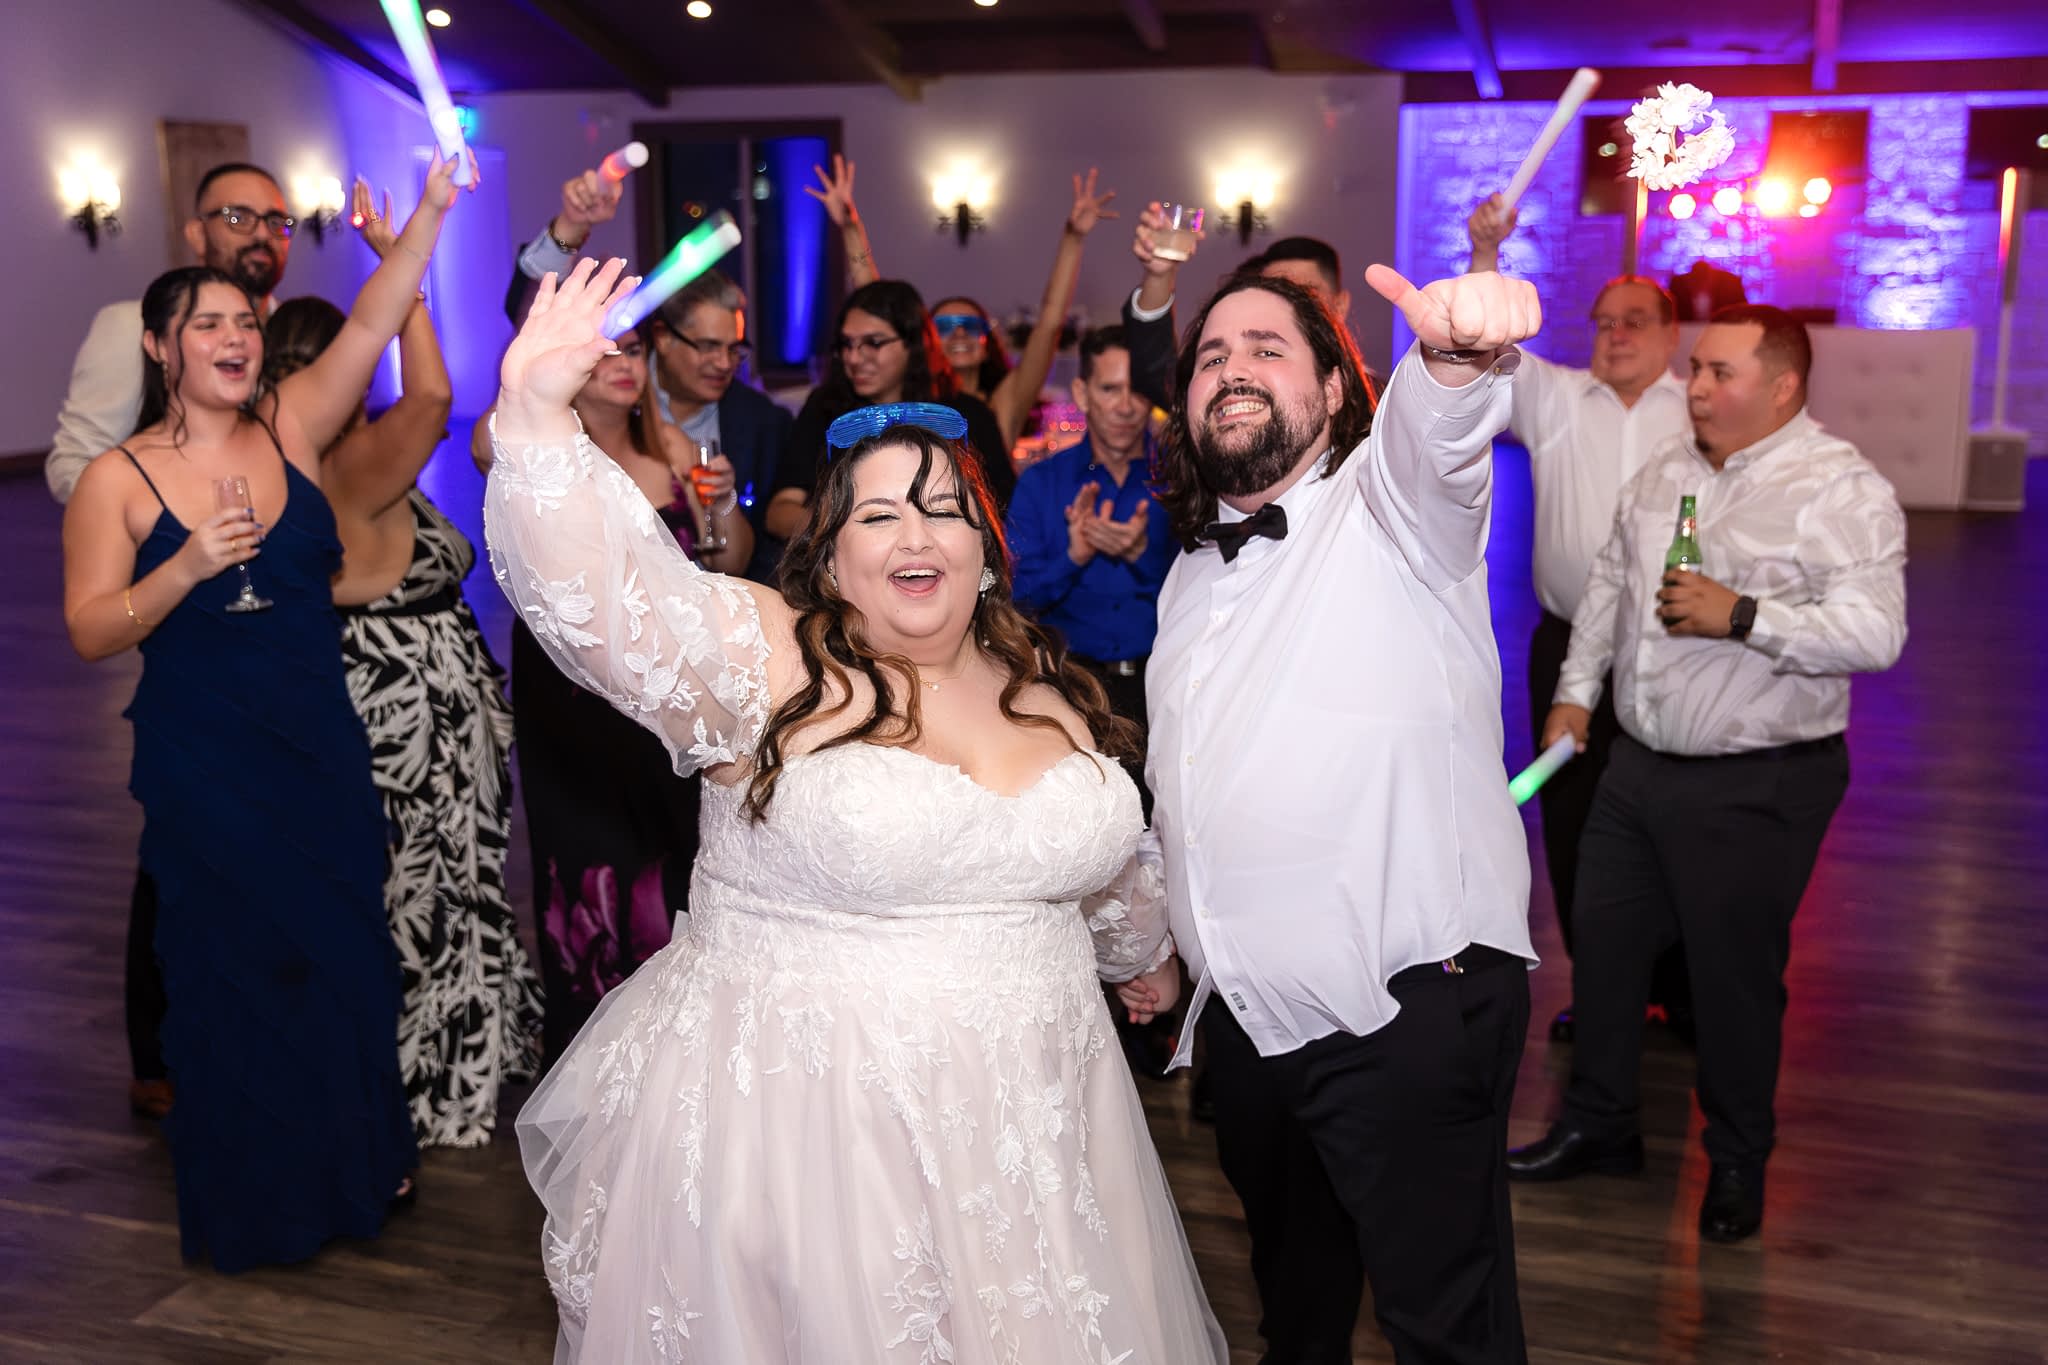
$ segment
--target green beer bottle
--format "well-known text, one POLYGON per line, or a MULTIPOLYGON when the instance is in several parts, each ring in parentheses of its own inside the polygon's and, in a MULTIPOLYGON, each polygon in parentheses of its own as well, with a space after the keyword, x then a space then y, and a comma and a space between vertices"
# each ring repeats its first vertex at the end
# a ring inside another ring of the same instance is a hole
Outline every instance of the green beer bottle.
POLYGON ((1676 532, 1665 558, 1665 570, 1683 569, 1698 572, 1704 565, 1697 537, 1696 495, 1682 495, 1676 532))

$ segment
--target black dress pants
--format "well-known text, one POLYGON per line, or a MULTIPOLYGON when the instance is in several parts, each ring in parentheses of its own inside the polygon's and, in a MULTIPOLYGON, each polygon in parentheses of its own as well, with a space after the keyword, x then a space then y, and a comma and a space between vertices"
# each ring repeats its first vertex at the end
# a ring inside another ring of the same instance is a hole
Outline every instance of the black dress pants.
MULTIPOLYGON (((1615 709, 1612 673, 1603 680, 1601 697, 1590 718, 1587 749, 1552 776, 1537 793, 1546 868, 1552 889, 1560 934, 1568 956, 1575 954, 1574 913, 1581 840, 1599 782, 1621 730, 1615 709)), ((1571 623, 1544 610, 1530 639, 1528 673, 1532 747, 1539 744, 1569 648, 1571 623)), ((1676 1011, 1691 1008, 1683 944, 1675 944, 1660 957, 1653 974, 1650 1001, 1676 1011)))
POLYGON ((158 905, 156 885, 147 872, 138 870, 132 894, 127 936, 124 980, 125 1020, 133 1079, 145 1081, 163 1080, 168 1076, 158 1039, 166 1008, 165 986, 154 945, 158 905))
POLYGON ((1467 969, 1454 975, 1435 962, 1397 974, 1388 987, 1402 1008, 1393 1021, 1368 1036, 1334 1033, 1286 1054, 1262 1058, 1219 995, 1203 1011, 1221 1165, 1244 1206, 1267 1346, 1263 1365, 1348 1365, 1365 1280, 1372 1285, 1376 1320, 1403 1365, 1517 1365, 1527 1359, 1517 1294, 1511 1213, 1504 1161, 1510 1103, 1529 1018, 1527 972, 1521 959, 1484 947, 1459 955, 1467 969))
POLYGON ((1676 939, 1686 944, 1697 1028, 1697 1093, 1705 1118, 1704 1145, 1713 1162, 1760 1170, 1774 1143, 1774 1107, 1791 925, 1829 823, 1849 784, 1848 753, 1840 737, 1726 757, 1688 758, 1660 754, 1623 735, 1602 780, 1582 843, 1573 984, 1576 1033, 1564 1120, 1600 1138, 1623 1138, 1638 1131, 1640 1049, 1651 964, 1676 939))

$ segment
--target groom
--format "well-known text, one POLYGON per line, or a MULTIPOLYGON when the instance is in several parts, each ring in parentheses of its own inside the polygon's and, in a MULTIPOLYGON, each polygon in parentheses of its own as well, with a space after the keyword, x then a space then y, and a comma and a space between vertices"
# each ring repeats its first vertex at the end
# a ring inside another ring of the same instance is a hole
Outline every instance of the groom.
POLYGON ((1503 1151, 1512 1086, 1528 1020, 1527 853, 1502 770, 1501 676, 1489 617, 1484 560, 1491 492, 1491 437, 1507 424, 1517 341, 1535 333, 1541 313, 1531 286, 1487 271, 1418 288, 1378 265, 1367 280, 1401 309, 1421 343, 1398 368, 1375 415, 1349 338, 1314 295, 1283 279, 1233 276, 1201 312, 1177 366, 1174 407, 1159 468, 1174 533, 1187 549, 1165 581, 1147 691, 1152 719, 1148 769, 1167 864, 1173 936, 1197 983, 1189 1014, 1205 1024, 1221 1163, 1246 1210, 1269 1365, 1348 1365, 1363 1279, 1371 1281, 1377 1319, 1401 1363, 1524 1361, 1503 1151))

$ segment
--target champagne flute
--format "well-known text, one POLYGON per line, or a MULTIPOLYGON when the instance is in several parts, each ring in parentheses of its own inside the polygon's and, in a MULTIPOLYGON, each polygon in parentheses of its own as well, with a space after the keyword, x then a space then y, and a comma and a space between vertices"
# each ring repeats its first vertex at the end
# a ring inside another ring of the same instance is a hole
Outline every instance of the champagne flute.
POLYGON ((708 554, 720 552, 727 548, 726 537, 718 530, 719 518, 714 508, 714 499, 710 489, 714 476, 711 471, 711 466, 721 453, 720 443, 715 439, 698 443, 696 468, 691 476, 698 498, 706 510, 706 533, 699 547, 701 553, 708 554))
MULTIPOLYGON (((247 478, 236 476, 214 480, 214 491, 217 511, 253 509, 247 478)), ((241 581, 240 594, 226 605, 225 610, 231 613, 245 613, 266 610, 274 605, 271 600, 256 595, 247 562, 238 563, 241 581)), ((251 535, 255 534, 251 520, 251 535)))

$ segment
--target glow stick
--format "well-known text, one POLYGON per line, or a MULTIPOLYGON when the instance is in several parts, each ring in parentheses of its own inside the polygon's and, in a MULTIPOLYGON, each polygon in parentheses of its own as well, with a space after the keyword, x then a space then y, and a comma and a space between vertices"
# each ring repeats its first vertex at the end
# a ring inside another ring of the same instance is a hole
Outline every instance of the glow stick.
POLYGON ((466 187, 474 182, 474 171, 456 110, 447 89, 417 0, 379 0, 406 62, 443 159, 455 163, 453 184, 466 187))
POLYGON ((1512 209, 1529 186, 1541 164, 1566 126, 1599 85, 1601 77, 1596 69, 1581 67, 1575 73, 1531 149, 1515 173, 1503 195, 1505 208, 1512 209))
POLYGON ((637 140, 628 142, 605 157, 600 168, 602 175, 608 180, 616 182, 626 179, 631 171, 645 166, 649 160, 649 150, 643 142, 637 140))
POLYGON ((722 210, 715 213, 675 244, 671 251, 634 291, 614 306, 605 319, 604 334, 616 338, 635 326, 658 306, 702 274, 740 242, 740 232, 731 214, 722 210))
POLYGON ((1524 804, 1567 762, 1576 755, 1576 741, 1568 732, 1546 749, 1536 760, 1510 781, 1509 792, 1517 806, 1524 804))

